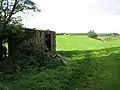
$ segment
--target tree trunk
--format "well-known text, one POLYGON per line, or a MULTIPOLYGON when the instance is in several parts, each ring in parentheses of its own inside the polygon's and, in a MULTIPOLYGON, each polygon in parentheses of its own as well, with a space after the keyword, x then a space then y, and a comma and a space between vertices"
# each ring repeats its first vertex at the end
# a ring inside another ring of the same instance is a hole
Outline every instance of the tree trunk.
POLYGON ((12 38, 10 38, 12 37, 8 38, 8 56, 11 56, 13 52, 13 44, 12 46, 13 42, 12 44, 12 38))
POLYGON ((8 53, 10 57, 11 55, 12 57, 13 53, 15 53, 16 49, 16 39, 11 36, 11 37, 8 38, 8 53))
POLYGON ((0 60, 1 62, 4 58, 3 57, 3 48, 2 41, 3 41, 1 37, 0 40, 0 60))

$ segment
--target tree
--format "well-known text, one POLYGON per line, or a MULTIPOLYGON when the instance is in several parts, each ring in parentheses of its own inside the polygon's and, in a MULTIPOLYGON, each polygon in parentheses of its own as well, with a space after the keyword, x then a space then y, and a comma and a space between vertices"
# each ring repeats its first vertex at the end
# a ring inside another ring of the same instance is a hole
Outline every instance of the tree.
POLYGON ((9 49, 8 47, 9 55, 10 56, 15 52, 16 48, 17 45, 21 44, 21 43, 24 39, 23 25, 20 21, 16 20, 18 21, 12 21, 12 23, 7 25, 7 27, 4 34, 5 35, 4 39, 6 40, 4 41, 7 41, 8 45, 9 49))
MULTIPOLYGON (((2 51, 3 53, 2 49, 3 51, 3 46, 2 44, 5 38, 5 33, 11 30, 11 29, 8 30, 7 28, 18 18, 13 15, 18 14, 16 13, 21 12, 25 13, 30 11, 31 10, 35 12, 40 12, 40 8, 39 10, 38 8, 34 2, 30 0, 0 0, 0 4, 1 2, 0 7, 0 60, 3 60, 3 55, 2 51)), ((9 34, 11 35, 10 32, 9 34)))
POLYGON ((97 38, 97 35, 94 30, 90 30, 88 33, 88 37, 93 38, 97 38))

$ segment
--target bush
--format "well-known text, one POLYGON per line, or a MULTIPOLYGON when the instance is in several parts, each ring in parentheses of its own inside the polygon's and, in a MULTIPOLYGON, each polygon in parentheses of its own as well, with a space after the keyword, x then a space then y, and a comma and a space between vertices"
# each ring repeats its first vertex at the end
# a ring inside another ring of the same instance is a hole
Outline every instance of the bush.
POLYGON ((90 30, 88 33, 88 37, 93 38, 97 38, 97 35, 94 30, 90 30))
POLYGON ((10 90, 8 88, 1 85, 0 86, 0 90, 10 90))
POLYGON ((12 56, 5 60, 1 62, 0 63, 0 71, 4 72, 15 73, 32 66, 33 67, 51 67, 58 66, 62 65, 61 60, 63 58, 59 58, 59 59, 55 57, 51 57, 54 55, 52 53, 46 52, 45 52, 47 48, 46 48, 44 44, 37 41, 34 41, 30 40, 28 41, 22 45, 17 49, 16 54, 15 52, 12 56))

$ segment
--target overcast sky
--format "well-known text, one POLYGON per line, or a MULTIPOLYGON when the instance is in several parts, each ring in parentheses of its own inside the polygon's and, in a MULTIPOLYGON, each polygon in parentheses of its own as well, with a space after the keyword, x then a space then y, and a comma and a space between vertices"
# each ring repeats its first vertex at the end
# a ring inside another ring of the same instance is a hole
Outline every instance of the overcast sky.
POLYGON ((35 16, 28 16, 27 14, 26 19, 24 15, 23 18, 23 22, 25 26, 31 28, 44 29, 48 29, 53 30, 57 32, 69 32, 69 33, 73 32, 77 33, 83 32, 87 32, 92 29, 99 33, 105 33, 116 32, 120 33, 120 0, 33 0, 42 11, 40 13, 32 14, 35 16))

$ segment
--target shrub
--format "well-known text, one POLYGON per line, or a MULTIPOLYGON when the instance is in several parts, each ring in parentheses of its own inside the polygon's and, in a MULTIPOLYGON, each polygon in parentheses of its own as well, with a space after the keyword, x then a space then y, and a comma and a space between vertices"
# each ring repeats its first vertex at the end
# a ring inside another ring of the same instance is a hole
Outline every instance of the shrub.
POLYGON ((5 60, 1 62, 0 63, 0 71, 4 72, 15 73, 32 66, 33 67, 51 67, 58 66, 62 65, 61 60, 62 58, 51 57, 52 55, 53 57, 53 54, 48 52, 45 52, 47 48, 45 46, 43 43, 36 41, 28 40, 30 41, 28 41, 22 45, 17 49, 16 54, 15 52, 12 56, 5 60))
POLYGON ((88 37, 93 38, 97 38, 97 35, 94 30, 90 30, 88 33, 88 37))
POLYGON ((8 88, 1 85, 0 86, 0 90, 10 90, 8 88))

